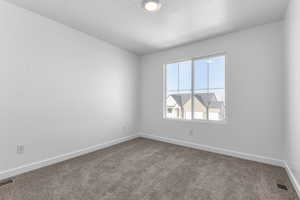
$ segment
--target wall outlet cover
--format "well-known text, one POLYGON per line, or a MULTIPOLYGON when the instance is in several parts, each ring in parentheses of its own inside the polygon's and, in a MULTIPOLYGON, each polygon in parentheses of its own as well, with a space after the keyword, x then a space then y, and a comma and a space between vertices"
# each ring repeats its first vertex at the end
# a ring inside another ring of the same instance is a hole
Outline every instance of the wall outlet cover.
POLYGON ((24 149, 25 149, 24 145, 17 145, 17 154, 23 154, 24 153, 24 149))

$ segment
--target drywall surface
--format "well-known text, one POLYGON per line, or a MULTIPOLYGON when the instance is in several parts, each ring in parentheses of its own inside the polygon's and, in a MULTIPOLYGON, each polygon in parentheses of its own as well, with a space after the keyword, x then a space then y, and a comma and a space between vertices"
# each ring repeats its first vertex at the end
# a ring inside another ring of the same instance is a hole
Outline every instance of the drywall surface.
POLYGON ((257 27, 239 32, 177 48, 168 50, 149 55, 143 56, 141 60, 141 121, 140 128, 142 133, 155 135, 161 137, 170 138, 228 150, 261 156, 274 159, 283 159, 283 152, 282 135, 283 129, 282 117, 283 107, 283 33, 283 22, 279 22, 257 27), (163 68, 164 64, 193 57, 199 57, 223 52, 227 54, 226 79, 226 94, 228 118, 226 124, 218 123, 196 122, 169 120, 163 119, 163 68), (193 134, 188 133, 193 128, 193 134))
POLYGON ((124 137, 136 132, 137 112, 137 87, 139 58, 133 54, 96 39, 23 9, 17 7, 1 0, 0 5, 0 131, 0 172, 8 170, 35 162, 93 146, 124 137), (24 154, 17 154, 17 145, 25 145, 24 154))
MULTIPOLYGON (((286 100, 286 112, 285 110, 286 118, 285 144, 286 150, 286 160, 288 165, 299 184, 300 182, 300 103, 299 105, 300 99, 300 59, 299 55, 300 51, 300 0, 291 0, 288 11, 287 10, 285 33, 286 51, 285 55, 286 83, 286 94, 285 92, 286 100)), ((297 189, 300 191, 300 188, 297 189)))

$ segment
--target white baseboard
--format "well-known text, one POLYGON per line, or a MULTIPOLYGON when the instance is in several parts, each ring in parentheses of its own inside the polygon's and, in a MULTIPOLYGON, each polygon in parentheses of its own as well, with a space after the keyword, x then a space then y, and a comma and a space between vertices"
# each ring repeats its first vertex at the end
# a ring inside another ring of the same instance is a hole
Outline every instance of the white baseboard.
POLYGON ((0 172, 0 181, 9 178, 31 171, 54 164, 73 158, 96 151, 102 149, 124 142, 140 137, 169 143, 201 150, 207 151, 220 154, 231 156, 243 159, 259 162, 273 165, 283 167, 285 168, 290 179, 300 199, 300 185, 297 181, 293 173, 286 162, 281 160, 266 157, 250 154, 220 148, 199 144, 186 141, 158 136, 150 134, 142 133, 137 134, 139 135, 133 135, 117 139, 104 143, 69 153, 47 159, 40 161, 24 165, 19 167, 4 171, 0 172))
POLYGON ((300 199, 300 185, 297 180, 292 171, 288 165, 287 162, 283 162, 285 163, 285 168, 289 177, 289 178, 292 183, 294 187, 294 189, 295 189, 299 199, 300 199))
POLYGON ((169 143, 178 145, 192 148, 206 151, 221 154, 239 158, 258 162, 277 166, 284 167, 285 167, 284 161, 267 157, 256 155, 230 150, 210 146, 206 145, 199 144, 181 140, 170 138, 163 137, 150 134, 143 133, 139 133, 140 138, 141 137, 150 139, 169 143))
POLYGON ((151 134, 143 133, 138 133, 139 137, 155 140, 173 144, 192 148, 206 151, 221 154, 239 158, 258 162, 268 164, 285 168, 285 169, 294 188, 297 194, 299 199, 300 199, 300 184, 297 180, 292 171, 288 165, 286 161, 257 155, 239 152, 210 146, 190 142, 176 139, 163 137, 151 134))
POLYGON ((137 135, 133 135, 125 137, 116 139, 104 143, 89 147, 76 151, 61 155, 32 163, 28 164, 15 168, 0 172, 0 180, 2 180, 16 176, 24 173, 44 167, 64 161, 73 158, 86 154, 102 149, 121 143, 127 141, 131 140, 138 137, 137 135))

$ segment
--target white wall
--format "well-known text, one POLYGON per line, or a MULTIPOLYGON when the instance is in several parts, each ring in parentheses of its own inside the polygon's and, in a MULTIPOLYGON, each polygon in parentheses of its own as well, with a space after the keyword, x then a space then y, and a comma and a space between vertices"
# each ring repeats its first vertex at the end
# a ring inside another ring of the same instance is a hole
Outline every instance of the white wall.
POLYGON ((177 48, 142 57, 141 82, 141 132, 167 138, 182 140, 199 144, 209 145, 209 146, 272 158, 281 160, 283 157, 282 131, 283 132, 282 114, 283 110, 283 41, 283 23, 280 22, 257 27, 239 32, 177 48), (193 122, 187 122, 167 120, 163 120, 163 65, 180 59, 200 56, 204 56, 220 52, 226 52, 228 61, 226 76, 227 76, 227 102, 228 122, 224 124, 193 122), (194 136, 190 136, 188 133, 191 127, 194 131, 194 136))
MULTIPOLYGON (((287 10, 285 33, 286 51, 285 55, 286 83, 286 94, 285 92, 286 100, 286 129, 285 133, 286 159, 289 166, 294 175, 300 185, 300 103, 299 105, 300 99, 300 0, 291 0, 288 11, 287 10)), ((298 188, 298 189, 300 193, 300 188, 298 188)))
POLYGON ((137 110, 137 85, 139 60, 137 56, 106 43, 98 40, 50 20, 0 0, 0 133, 0 172, 18 167, 27 164, 67 153, 129 135, 136 132, 137 110), (16 154, 16 144, 25 144, 25 153, 21 155, 16 154), (127 130, 123 130, 123 125, 128 126, 127 130))

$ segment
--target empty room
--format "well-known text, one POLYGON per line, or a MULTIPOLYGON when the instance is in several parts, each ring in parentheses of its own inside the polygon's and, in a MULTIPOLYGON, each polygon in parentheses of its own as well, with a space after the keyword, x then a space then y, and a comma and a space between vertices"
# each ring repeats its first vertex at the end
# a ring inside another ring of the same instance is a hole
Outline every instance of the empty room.
POLYGON ((300 200, 300 0, 48 0, 0 0, 0 200, 300 200))

